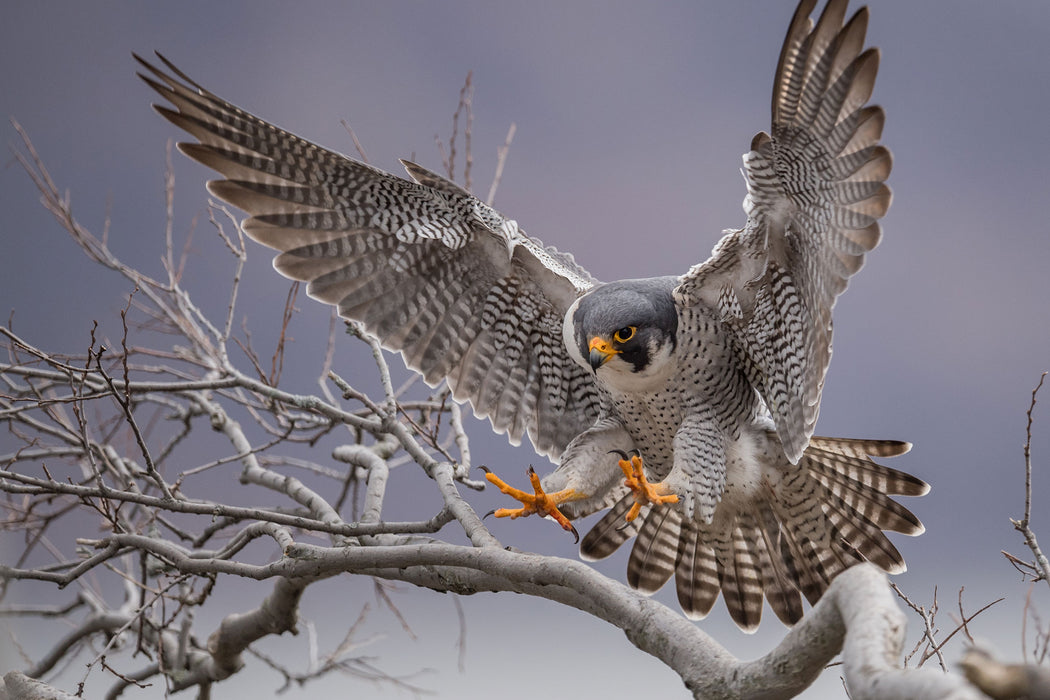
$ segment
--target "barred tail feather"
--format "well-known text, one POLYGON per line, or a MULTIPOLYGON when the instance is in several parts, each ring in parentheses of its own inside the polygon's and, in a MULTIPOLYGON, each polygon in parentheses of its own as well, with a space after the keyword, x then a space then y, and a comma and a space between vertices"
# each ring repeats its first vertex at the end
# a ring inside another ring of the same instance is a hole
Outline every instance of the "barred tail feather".
POLYGON ((747 537, 755 551, 759 562, 762 575, 762 588, 769 605, 780 620, 789 625, 800 618, 803 614, 800 594, 790 574, 791 568, 779 555, 780 527, 770 510, 754 509, 751 515, 756 524, 753 524, 747 537))
POLYGON ((704 540, 699 529, 694 522, 690 521, 683 524, 680 536, 675 577, 676 587, 679 603, 687 617, 694 619, 702 619, 711 611, 720 591, 720 584, 714 551, 704 540))
POLYGON ((580 544, 580 555, 582 559, 591 561, 603 559, 611 555, 625 542, 636 534, 648 517, 648 508, 643 508, 638 517, 630 523, 626 522, 626 515, 634 503, 633 496, 629 495, 620 499, 592 528, 584 537, 580 544))
POLYGON ((674 572, 677 561, 678 544, 680 537, 682 516, 676 510, 669 508, 657 508, 648 514, 639 532, 628 562, 627 579, 630 586, 644 593, 653 593, 660 589, 670 578, 674 572))
MULTIPOLYGON (((797 588, 810 604, 814 605, 821 596, 826 587, 826 582, 817 569, 813 565, 817 561, 810 556, 811 544, 810 540, 798 537, 796 533, 786 529, 781 531, 781 543, 780 554, 793 581, 797 588)), ((798 618, 787 621, 792 624, 802 617, 800 612, 798 618)))
POLYGON ((849 478, 872 490, 888 495, 922 496, 928 493, 930 487, 927 483, 909 474, 877 464, 869 457, 891 457, 903 454, 910 450, 911 445, 905 442, 889 441, 855 440, 814 436, 806 453, 811 458, 828 470, 849 478))
POLYGON ((819 455, 810 458, 808 451, 805 460, 811 475, 818 480, 830 495, 842 503, 845 511, 863 517, 881 530, 888 530, 910 535, 918 535, 924 531, 923 525, 911 512, 884 494, 849 477, 821 463, 819 455))
POLYGON ((741 523, 732 532, 726 550, 716 546, 717 557, 716 561, 721 587, 730 616, 743 631, 752 632, 757 629, 761 619, 763 595, 763 579, 760 573, 760 565, 757 549, 746 535, 741 523))
POLYGON ((889 573, 896 574, 907 570, 903 558, 880 528, 834 495, 829 494, 825 507, 829 523, 841 539, 843 544, 889 573))

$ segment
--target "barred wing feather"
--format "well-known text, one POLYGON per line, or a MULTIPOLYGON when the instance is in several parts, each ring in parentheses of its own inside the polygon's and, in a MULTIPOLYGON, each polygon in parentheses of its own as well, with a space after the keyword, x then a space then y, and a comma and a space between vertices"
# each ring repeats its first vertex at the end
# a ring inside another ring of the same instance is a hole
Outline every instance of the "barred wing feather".
POLYGON ((879 61, 878 49, 863 50, 868 14, 863 7, 843 26, 846 0, 830 0, 815 26, 809 17, 816 0, 801 2, 790 26, 777 69, 772 102, 772 134, 758 133, 744 159, 748 190, 743 206, 749 218, 743 229, 727 232, 708 259, 690 270, 675 294, 685 308, 700 304, 716 310, 739 343, 748 376, 770 410, 789 460, 799 461, 814 431, 824 379, 832 351, 832 307, 880 238, 879 218, 888 210, 892 194, 884 183, 892 167, 891 153, 879 143, 885 115, 877 106, 865 106, 872 92, 879 61))
POLYGON ((454 183, 413 163, 403 163, 414 181, 399 178, 309 142, 241 110, 201 87, 160 56, 172 75, 135 56, 151 76, 139 75, 175 108, 154 106, 160 114, 198 139, 199 143, 179 143, 180 150, 227 178, 209 183, 210 192, 250 214, 242 228, 255 240, 278 251, 273 266, 286 277, 307 282, 308 295, 336 306, 342 317, 359 321, 389 349, 401 352, 408 366, 420 372, 431 386, 446 378, 455 398, 472 403, 475 412, 517 443, 526 432, 539 452, 558 458, 570 440, 590 426, 598 416, 598 395, 591 376, 569 357, 562 342, 564 310, 596 281, 569 256, 526 236, 516 225, 454 183))

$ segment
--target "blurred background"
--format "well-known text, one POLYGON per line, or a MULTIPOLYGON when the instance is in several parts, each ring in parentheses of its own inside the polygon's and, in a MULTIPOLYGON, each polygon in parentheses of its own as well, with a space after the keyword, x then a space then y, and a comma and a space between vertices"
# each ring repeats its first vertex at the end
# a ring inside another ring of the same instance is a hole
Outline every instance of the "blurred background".
MULTIPOLYGON (((79 221, 100 235, 109 215, 108 244, 124 261, 156 276, 162 272, 166 143, 184 137, 147 107, 157 97, 137 79, 131 54, 160 51, 201 84, 245 109, 327 147, 354 153, 341 119, 349 121, 374 165, 400 174, 399 156, 440 171, 435 135, 447 142, 460 87, 473 70, 473 184, 485 197, 509 125, 518 126, 494 205, 546 243, 568 251, 600 280, 681 273, 706 257, 724 229, 743 225, 741 158, 755 132, 768 128, 770 86, 793 2, 447 2, 187 2, 178 3, 8 3, 0 23, 0 111, 25 127, 60 189, 68 190, 79 221)), ((929 496, 904 500, 928 528, 921 538, 894 537, 911 569, 894 580, 915 602, 929 606, 938 590, 940 630, 954 629, 960 588, 967 612, 1005 596, 969 628, 1007 658, 1020 659, 1025 605, 1050 619, 1046 585, 1025 583, 999 551, 1031 558, 1009 520, 1023 515, 1025 412, 1041 371, 1050 369, 1050 243, 1044 210, 1050 195, 1050 65, 1045 46, 1050 4, 1037 0, 1000 3, 873 1, 868 42, 883 49, 875 100, 889 113, 883 140, 894 152, 894 204, 884 222, 884 240, 836 306, 835 349, 816 432, 823 435, 905 439, 916 444, 910 455, 889 462, 930 482, 929 496)), ((308 588, 301 613, 323 649, 337 645, 366 603, 371 609, 364 653, 378 667, 444 698, 523 697, 509 672, 541 669, 560 695, 684 697, 678 676, 633 647, 618 629, 549 602, 508 595, 464 598, 465 652, 460 669, 460 621, 453 597, 399 586, 391 593, 412 632, 380 610, 369 582, 340 577, 308 588)), ((129 290, 123 279, 89 263, 40 204, 33 185, 11 156, 0 170, 0 309, 21 336, 48 351, 84 352, 93 319, 116 339, 129 290)), ((195 226, 184 285, 207 312, 223 314, 233 266, 206 222, 208 171, 175 153, 175 234, 181 242, 195 226)), ((253 244, 239 304, 259 348, 272 346, 289 284, 271 270, 269 253, 253 244)), ((291 391, 314 393, 329 320, 328 309, 302 298, 281 386, 291 391)), ((551 468, 526 445, 515 448, 471 418, 472 458, 522 485, 529 463, 543 473, 551 468)), ((701 627, 742 658, 762 656, 785 632, 770 612, 757 635, 737 632, 720 602, 701 627)), ((62 626, 0 618, 0 669, 25 668, 18 647, 37 659, 62 626)), ((574 558, 571 539, 548 521, 492 522, 504 545, 574 558)), ((1050 442, 1050 397, 1034 412, 1035 530, 1050 544, 1045 484, 1050 442)), ((223 579, 196 630, 206 636, 222 614, 256 605, 270 585, 223 579)), ((259 661, 214 690, 218 697, 271 694, 283 680, 259 661)), ((409 691, 334 675, 285 694, 290 698, 357 691, 399 698, 409 691)), ((388 498, 389 518, 416 514, 413 493, 430 493, 417 468, 398 469, 388 498)), ((340 338, 334 365, 346 377, 362 367, 366 389, 373 369, 350 338, 340 338)), ((17 583, 4 601, 66 601, 74 594, 43 583, 17 583)), ((307 663, 303 636, 265 647, 291 665, 307 663)), ((833 668, 804 697, 844 697, 833 668)), ((509 503, 492 489, 468 496, 480 513, 509 503)), ((98 669, 87 676, 86 697, 99 696, 113 679, 98 669)), ((597 566, 623 581, 624 553, 597 566)), ((76 663, 58 681, 68 691, 85 675, 76 663)), ((124 697, 162 697, 158 683, 124 697)), ((910 617, 909 649, 919 637, 918 617, 910 617)), ((9 144, 19 140, 6 121, 0 128, 9 144)), ((672 585, 657 596, 677 608, 672 585)), ((953 641, 946 656, 957 659, 963 647, 953 641)), ((1028 619, 1028 650, 1038 624, 1028 619)))

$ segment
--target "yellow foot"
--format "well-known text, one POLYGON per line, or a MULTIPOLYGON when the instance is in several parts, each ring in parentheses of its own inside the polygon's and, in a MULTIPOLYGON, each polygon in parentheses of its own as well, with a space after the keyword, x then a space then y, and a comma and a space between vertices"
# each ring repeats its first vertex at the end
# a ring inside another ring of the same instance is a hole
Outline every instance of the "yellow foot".
POLYGON ((493 515, 498 518, 507 517, 513 519, 534 514, 549 516, 559 523, 567 531, 571 531, 578 543, 579 534, 568 518, 559 511, 558 504, 586 497, 573 489, 567 489, 548 494, 543 490, 539 477, 530 465, 528 474, 534 490, 534 495, 510 486, 485 467, 480 467, 484 472, 487 480, 495 486, 503 493, 521 502, 523 507, 515 509, 503 508, 492 511, 484 516, 493 515))
POLYGON ((678 496, 672 492, 670 488, 662 482, 650 483, 645 475, 642 460, 637 451, 633 451, 630 455, 620 450, 614 450, 620 457, 618 464, 625 476, 625 484, 631 491, 636 501, 626 515, 626 521, 631 522, 637 517, 643 505, 660 505, 679 502, 678 496))

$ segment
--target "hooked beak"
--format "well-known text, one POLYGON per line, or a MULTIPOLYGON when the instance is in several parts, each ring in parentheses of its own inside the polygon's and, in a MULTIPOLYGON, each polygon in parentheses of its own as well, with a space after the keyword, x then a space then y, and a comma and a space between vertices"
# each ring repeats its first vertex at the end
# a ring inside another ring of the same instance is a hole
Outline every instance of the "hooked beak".
POLYGON ((607 340, 596 336, 590 340, 589 347, 590 350, 588 360, 591 367, 594 372, 601 366, 613 357, 619 351, 612 348, 611 344, 607 340))

